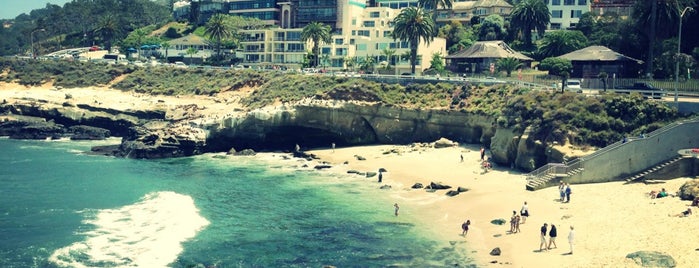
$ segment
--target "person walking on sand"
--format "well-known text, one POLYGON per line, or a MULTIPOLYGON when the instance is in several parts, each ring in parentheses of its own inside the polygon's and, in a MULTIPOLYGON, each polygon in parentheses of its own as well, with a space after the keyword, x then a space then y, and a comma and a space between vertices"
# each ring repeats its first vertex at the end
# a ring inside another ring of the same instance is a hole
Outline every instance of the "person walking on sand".
POLYGON ((462 236, 466 236, 468 232, 470 223, 471 223, 470 220, 466 220, 463 224, 462 222, 462 236))
POLYGON ((569 184, 567 182, 566 184, 565 194, 566 196, 566 201, 564 202, 569 203, 570 201, 570 196, 572 192, 572 191, 569 184))
POLYGON ((519 233, 520 231, 520 223, 521 219, 520 215, 517 215, 515 219, 515 233, 519 233))
POLYGON ((548 224, 544 223, 540 230, 540 235, 541 239, 540 246, 540 252, 546 250, 547 243, 546 239, 547 233, 547 225, 548 224))
POLYGON ((399 209, 400 209, 398 204, 396 203, 394 203, 394 212, 395 216, 398 216, 399 214, 399 209))
POLYGON ((573 254, 574 243, 575 235, 574 228, 571 224, 570 229, 570 231, 568 237, 568 241, 570 246, 570 250, 569 254, 573 254))
POLYGON ((522 207, 520 212, 522 220, 521 223, 522 224, 526 223, 526 220, 529 215, 527 202, 525 201, 522 207))
POLYGON ((379 171, 378 178, 378 182, 381 183, 382 181, 383 176, 381 171, 379 171))
POLYGON ((551 245, 553 244, 554 248, 557 248, 556 242, 555 242, 557 235, 557 230, 554 224, 551 224, 551 228, 549 232, 549 243, 547 248, 550 249, 551 249, 551 245))
POLYGON ((486 148, 482 147, 480 149, 480 157, 481 161, 483 161, 485 156, 485 149, 486 148))
POLYGON ((461 154, 460 157, 460 162, 463 162, 464 160, 463 154, 461 154))

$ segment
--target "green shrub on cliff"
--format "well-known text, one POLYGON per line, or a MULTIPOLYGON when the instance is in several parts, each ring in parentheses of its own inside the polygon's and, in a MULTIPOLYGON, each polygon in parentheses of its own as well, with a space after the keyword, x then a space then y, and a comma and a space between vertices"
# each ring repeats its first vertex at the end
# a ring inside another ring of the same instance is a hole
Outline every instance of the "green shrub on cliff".
POLYGON ((98 64, 86 62, 71 62, 63 60, 44 60, 40 61, 32 60, 4 59, 0 59, 0 69, 7 73, 1 76, 2 81, 9 82, 15 82, 22 85, 39 85, 53 81, 55 86, 70 87, 83 87, 99 85, 106 85, 119 76, 130 73, 134 71, 134 67, 130 66, 98 64))

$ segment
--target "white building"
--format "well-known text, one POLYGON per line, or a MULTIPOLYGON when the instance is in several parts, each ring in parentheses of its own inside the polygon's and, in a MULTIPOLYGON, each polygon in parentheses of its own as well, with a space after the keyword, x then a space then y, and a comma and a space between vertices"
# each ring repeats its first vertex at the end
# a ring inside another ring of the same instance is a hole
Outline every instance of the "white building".
MULTIPOLYGON (((410 51, 408 42, 392 39, 392 21, 400 11, 389 7, 369 7, 357 1, 341 1, 337 10, 342 10, 342 19, 338 21, 338 33, 333 34, 331 43, 321 45, 321 66, 334 71, 349 69, 346 61, 351 60, 361 63, 368 58, 373 58, 377 68, 382 63, 391 65, 396 74, 410 72, 411 67, 406 56, 410 51), (388 58, 384 52, 386 49, 394 52, 393 57, 388 58)), ((311 42, 302 42, 300 37, 302 29, 290 29, 276 28, 274 29, 248 30, 241 32, 246 36, 241 43, 243 50, 239 52, 243 60, 243 65, 259 66, 276 65, 296 69, 301 68, 305 55, 309 53, 313 45, 311 42)), ((418 54, 421 58, 416 66, 416 72, 420 73, 429 67, 433 54, 438 53, 446 57, 446 40, 442 38, 436 38, 428 45, 421 41, 418 48, 418 54)))
POLYGON ((544 0, 548 7, 550 14, 551 12, 550 22, 547 29, 552 30, 556 30, 574 28, 582 14, 590 11, 590 0, 544 0))

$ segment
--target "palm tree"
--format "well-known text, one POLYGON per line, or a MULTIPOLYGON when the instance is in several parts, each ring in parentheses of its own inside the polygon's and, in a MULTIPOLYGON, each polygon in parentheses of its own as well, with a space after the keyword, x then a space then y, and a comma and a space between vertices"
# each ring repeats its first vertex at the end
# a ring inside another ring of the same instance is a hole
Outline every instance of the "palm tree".
POLYGON ((199 50, 193 47, 190 47, 186 50, 186 54, 190 56, 190 60, 189 64, 191 65, 193 61, 193 55, 197 53, 198 51, 199 50))
POLYGON ((368 56, 364 58, 360 66, 360 69, 366 72, 366 73, 373 72, 375 64, 375 57, 373 56, 368 56))
POLYGON ((390 67, 392 63, 393 58, 396 52, 396 50, 387 48, 385 48, 382 50, 382 54, 386 56, 386 59, 388 63, 385 68, 386 68, 386 70, 390 69, 390 67))
POLYGON ((410 54, 411 74, 415 75, 415 67, 417 63, 417 50, 421 38, 427 45, 433 40, 435 31, 436 31, 435 24, 431 17, 427 15, 426 11, 420 7, 409 7, 402 10, 393 21, 394 25, 393 33, 393 38, 409 42, 410 48, 410 54))
POLYGON ((231 28, 227 22, 226 18, 227 16, 223 14, 216 14, 211 17, 205 26, 205 34, 211 38, 215 39, 217 55, 219 58, 221 54, 221 47, 222 39, 232 36, 231 28))
POLYGON ((344 60, 345 64, 347 67, 347 68, 352 70, 353 72, 354 70, 354 66, 356 65, 356 61, 357 62, 355 57, 346 57, 344 60))
POLYGON ((107 50, 111 50, 111 43, 113 39, 117 37, 117 35, 121 32, 120 25, 116 17, 110 14, 103 17, 99 22, 98 26, 95 31, 102 39, 105 43, 105 47, 107 50))
POLYGON ((539 44, 539 53, 543 58, 559 56, 582 48, 586 47, 588 41, 586 37, 579 31, 557 30, 558 31, 547 32, 539 44))
POLYGON ((550 14, 547 5, 541 0, 523 0, 517 4, 510 15, 510 25, 515 29, 522 31, 526 48, 531 49, 532 47, 532 31, 536 29, 540 36, 543 36, 547 25, 550 21, 550 14))
POLYGON ((321 42, 326 43, 331 43, 331 27, 322 23, 318 22, 311 22, 310 24, 306 25, 303 29, 301 33, 301 39, 306 43, 309 39, 313 42, 312 54, 314 55, 314 66, 318 66, 319 62, 320 46, 321 42))
POLYGON ((509 57, 505 58, 502 58, 497 61, 497 66, 499 71, 505 71, 507 75, 507 77, 511 77, 511 73, 522 66, 522 63, 517 59, 513 57, 509 57))
POLYGON ((167 62, 168 58, 168 51, 171 46, 172 45, 168 42, 163 42, 161 45, 162 48, 165 49, 165 62, 167 62))
POLYGON ((137 54, 137 60, 140 60, 141 58, 141 48, 143 40, 143 39, 147 34, 145 30, 143 29, 138 29, 134 31, 134 34, 136 38, 136 44, 138 53, 137 54))

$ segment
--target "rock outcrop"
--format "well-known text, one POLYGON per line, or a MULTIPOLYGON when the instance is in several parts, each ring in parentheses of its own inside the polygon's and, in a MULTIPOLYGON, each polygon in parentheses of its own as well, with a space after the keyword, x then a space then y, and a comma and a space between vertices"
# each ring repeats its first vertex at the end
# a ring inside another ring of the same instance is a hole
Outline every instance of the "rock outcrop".
POLYGON ((645 267, 676 267, 676 262, 671 256, 661 252, 653 251, 638 251, 633 253, 627 254, 626 258, 632 259, 636 264, 645 267))
POLYGON ((683 200, 693 200, 697 197, 699 197, 699 180, 695 179, 687 182, 682 185, 679 190, 679 197, 683 200))

